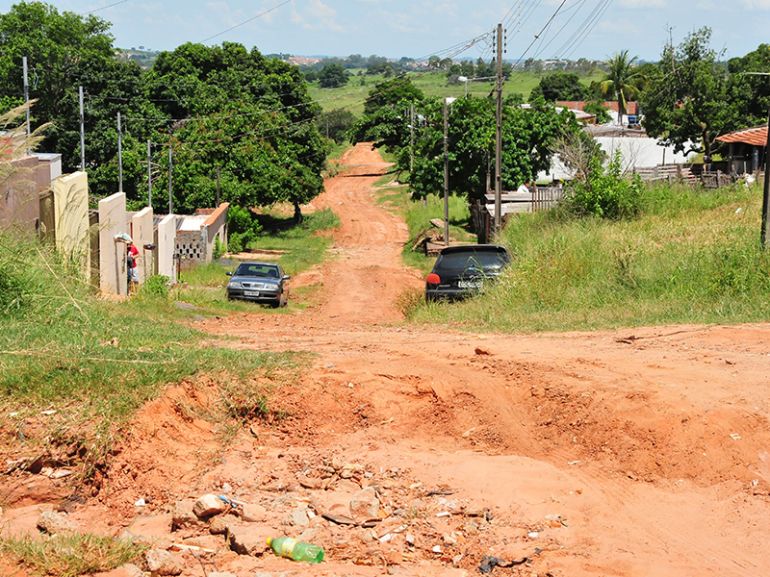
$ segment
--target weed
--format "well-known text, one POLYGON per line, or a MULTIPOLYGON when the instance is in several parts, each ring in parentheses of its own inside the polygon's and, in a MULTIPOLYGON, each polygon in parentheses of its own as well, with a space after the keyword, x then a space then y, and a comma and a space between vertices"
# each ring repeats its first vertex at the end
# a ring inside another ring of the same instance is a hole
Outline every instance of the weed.
POLYGON ((0 552, 10 555, 39 575, 46 575, 54 577, 72 577, 108 571, 135 560, 140 556, 145 548, 128 540, 86 534, 74 533, 57 535, 45 540, 34 540, 29 537, 0 539, 0 552))

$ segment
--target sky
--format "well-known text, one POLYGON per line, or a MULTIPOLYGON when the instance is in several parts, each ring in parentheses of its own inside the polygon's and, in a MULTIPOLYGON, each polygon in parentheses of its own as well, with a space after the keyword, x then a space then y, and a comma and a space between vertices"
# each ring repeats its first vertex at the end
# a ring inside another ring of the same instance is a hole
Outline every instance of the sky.
MULTIPOLYGON (((676 45, 690 32, 702 26, 712 27, 712 46, 727 57, 740 56, 755 49, 761 42, 770 42, 770 0, 301 0, 52 0, 48 3, 62 10, 84 13, 91 12, 111 22, 116 46, 169 50, 187 41, 214 44, 232 40, 267 53, 340 56, 353 54, 424 58, 431 55, 490 58, 492 47, 485 37, 457 56, 450 48, 492 31, 498 22, 506 23, 506 60, 516 60, 523 57, 605 59, 623 49, 643 60, 655 60, 671 37, 676 45)), ((0 12, 6 12, 15 2, 0 0, 0 12)))

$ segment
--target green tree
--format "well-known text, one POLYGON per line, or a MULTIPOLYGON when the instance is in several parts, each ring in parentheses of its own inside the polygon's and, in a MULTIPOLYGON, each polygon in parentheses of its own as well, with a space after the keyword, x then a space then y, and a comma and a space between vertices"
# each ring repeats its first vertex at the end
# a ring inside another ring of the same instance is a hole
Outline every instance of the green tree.
POLYGON ((410 102, 418 102, 424 98, 423 92, 413 84, 410 78, 406 76, 400 76, 389 80, 375 84, 375 86, 370 92, 364 104, 364 114, 372 114, 382 107, 395 105, 403 101, 410 102))
POLYGON ((665 46, 657 72, 640 100, 644 114, 644 126, 649 134, 675 146, 677 151, 696 152, 703 153, 706 162, 710 162, 714 147, 714 141, 717 136, 744 124, 745 120, 740 115, 740 103, 730 93, 730 81, 727 69, 718 62, 718 55, 710 46, 711 29, 703 28, 691 34, 675 49, 669 46, 665 46))
POLYGON ((320 132, 330 139, 339 144, 347 140, 349 130, 354 125, 356 117, 353 113, 345 109, 335 109, 330 111, 322 113, 318 118, 317 126, 320 132))
POLYGON ((68 172, 78 169, 80 163, 78 86, 83 86, 86 97, 86 155, 92 193, 101 196, 113 193, 118 188, 116 114, 121 111, 127 122, 124 162, 124 190, 134 199, 143 170, 139 162, 139 143, 147 138, 154 123, 162 120, 162 116, 146 99, 142 84, 142 72, 136 63, 119 61, 115 58, 108 23, 94 16, 82 16, 69 12, 61 12, 43 2, 21 2, 0 16, 0 101, 19 103, 23 94, 22 56, 28 56, 31 85, 31 97, 39 99, 33 113, 33 123, 51 122, 52 126, 41 145, 41 149, 62 153, 64 170, 68 172))
POLYGON ((606 79, 600 83, 600 88, 602 95, 606 98, 613 98, 618 104, 619 122, 622 122, 622 118, 626 113, 628 99, 635 97, 637 90, 633 82, 636 75, 635 65, 636 57, 629 57, 628 51, 624 50, 613 56, 608 62, 608 70, 606 79))
POLYGON ((607 123, 611 120, 611 116, 600 100, 592 100, 587 102, 584 108, 584 113, 593 114, 596 118, 596 124, 603 124, 607 123))
POLYGON ((731 59, 728 63, 728 69, 731 75, 730 80, 730 97, 734 99, 740 110, 739 114, 744 117, 745 126, 751 126, 765 123, 767 119, 767 113, 770 106, 770 76, 765 75, 770 69, 770 44, 761 44, 757 49, 747 54, 743 57, 731 59))
MULTIPOLYGON (((534 180, 540 171, 549 169, 553 146, 559 136, 580 130, 573 116, 568 110, 557 113, 553 106, 539 99, 528 109, 518 105, 505 105, 503 122, 503 186, 508 189, 516 188, 520 184, 534 180)), ((495 105, 490 99, 469 97, 456 100, 449 109, 449 147, 450 189, 455 194, 465 195, 470 199, 482 198, 486 191, 487 173, 494 174, 495 105)), ((424 103, 420 110, 425 117, 425 125, 419 128, 415 151, 414 171, 410 175, 410 182, 414 196, 420 197, 441 191, 443 187, 443 103, 435 99, 424 103)), ((409 165, 408 150, 402 147, 398 167, 407 172, 409 165)))
MULTIPOLYGON (((292 202, 299 220, 299 206, 314 198, 322 189, 321 171, 325 164, 325 146, 315 122, 319 108, 309 97, 299 69, 282 61, 266 58, 256 49, 249 51, 239 44, 227 43, 211 47, 198 44, 185 44, 170 52, 161 53, 154 67, 147 75, 147 90, 169 116, 188 120, 174 124, 168 139, 175 143, 174 183, 178 204, 189 209, 213 203, 216 184, 216 174, 220 175, 222 199, 247 207, 265 205, 280 201, 292 202)), ((165 171, 161 171, 160 186, 165 179, 165 171)), ((158 161, 165 166, 165 157, 158 161)))
POLYGON ((341 64, 332 63, 323 67, 319 74, 319 85, 323 88, 335 88, 343 86, 348 83, 349 76, 341 64))
POLYGON ((530 94, 530 100, 534 100, 541 97, 550 102, 561 100, 574 100, 579 101, 584 99, 586 95, 585 87, 581 83, 577 74, 558 71, 544 76, 530 94))

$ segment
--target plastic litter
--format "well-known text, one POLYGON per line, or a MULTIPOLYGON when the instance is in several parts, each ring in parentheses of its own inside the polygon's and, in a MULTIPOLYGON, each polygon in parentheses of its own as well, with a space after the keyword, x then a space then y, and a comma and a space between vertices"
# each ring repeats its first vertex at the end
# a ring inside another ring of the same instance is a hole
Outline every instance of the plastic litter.
POLYGON ((324 559, 324 551, 320 546, 287 537, 279 537, 277 538, 268 538, 267 544, 273 551, 277 555, 294 561, 303 562, 314 564, 321 563, 324 559))

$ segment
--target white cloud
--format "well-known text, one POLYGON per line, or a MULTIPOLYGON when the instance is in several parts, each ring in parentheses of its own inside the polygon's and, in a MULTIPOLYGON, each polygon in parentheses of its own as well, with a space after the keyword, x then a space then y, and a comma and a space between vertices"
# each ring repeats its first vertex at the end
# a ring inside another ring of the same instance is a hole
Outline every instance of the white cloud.
POLYGON ((333 32, 342 32, 343 28, 339 23, 336 10, 322 1, 324 0, 310 0, 307 8, 303 14, 298 10, 295 2, 292 3, 292 22, 299 25, 308 30, 325 30, 333 32))
POLYGON ((742 4, 748 9, 765 10, 770 10, 770 0, 742 0, 742 4))

